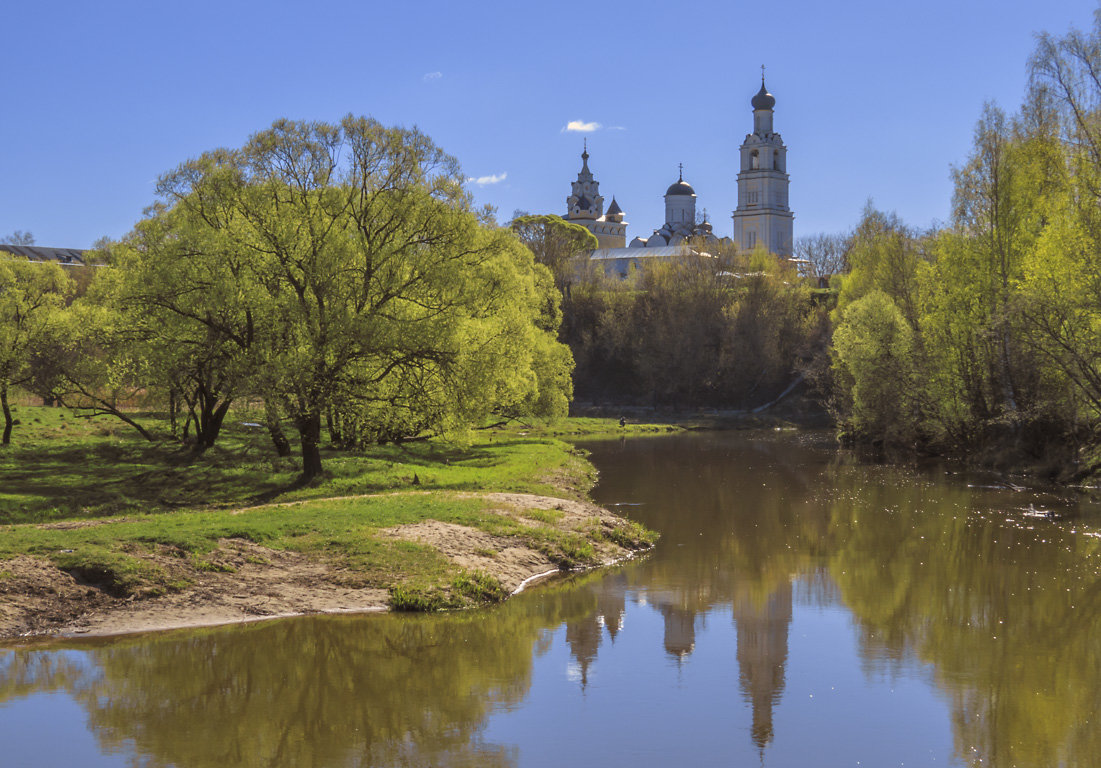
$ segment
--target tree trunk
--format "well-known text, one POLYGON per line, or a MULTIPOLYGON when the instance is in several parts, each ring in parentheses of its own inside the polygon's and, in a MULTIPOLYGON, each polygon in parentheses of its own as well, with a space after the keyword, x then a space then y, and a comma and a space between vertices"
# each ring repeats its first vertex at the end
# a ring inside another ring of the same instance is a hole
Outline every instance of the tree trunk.
POLYGON ((10 439, 13 428, 14 422, 9 406, 7 385, 6 382, 0 385, 0 407, 3 413, 5 422, 1 444, 6 445, 10 444, 10 439))
POLYGON ((300 415, 295 418, 296 427, 300 433, 302 462, 302 474, 299 480, 304 483, 308 482, 321 474, 322 470, 320 450, 321 416, 319 412, 314 412, 300 415))
POLYGON ((283 457, 289 456, 292 451, 291 446, 281 427, 281 419, 277 408, 272 404, 265 400, 265 419, 267 428, 278 456, 283 457))
POLYGON ((326 411, 326 424, 329 435, 329 441, 333 444, 338 444, 342 442, 342 436, 334 415, 331 405, 326 411))
POLYGON ((195 452, 200 453, 212 447, 215 443, 220 431, 225 416, 232 401, 231 399, 225 399, 220 404, 217 397, 202 391, 198 395, 200 408, 196 423, 196 439, 195 452))

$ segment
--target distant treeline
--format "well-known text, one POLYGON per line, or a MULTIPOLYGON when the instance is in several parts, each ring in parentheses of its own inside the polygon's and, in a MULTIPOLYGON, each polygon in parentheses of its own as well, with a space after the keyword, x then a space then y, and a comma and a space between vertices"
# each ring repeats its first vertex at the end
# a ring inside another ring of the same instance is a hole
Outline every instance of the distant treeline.
POLYGON ((616 278, 574 279, 564 300, 561 339, 569 345, 575 358, 574 391, 578 400, 596 403, 666 407, 695 407, 752 408, 770 402, 801 375, 801 370, 825 344, 828 315, 819 293, 788 264, 764 253, 742 254, 711 244, 706 255, 651 265, 625 280, 616 278))

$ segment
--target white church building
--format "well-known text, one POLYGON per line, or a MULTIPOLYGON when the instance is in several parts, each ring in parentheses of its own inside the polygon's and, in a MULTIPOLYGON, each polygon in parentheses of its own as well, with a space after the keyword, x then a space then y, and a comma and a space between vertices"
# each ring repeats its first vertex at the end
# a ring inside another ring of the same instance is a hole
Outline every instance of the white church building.
MULTIPOLYGON (((591 253, 591 259, 602 264, 607 274, 626 275, 632 265, 637 268, 648 259, 671 259, 697 253, 692 244, 720 242, 706 216, 696 217, 696 191, 683 177, 683 167, 676 181, 665 192, 665 223, 647 238, 635 237, 627 244, 625 214, 614 198, 605 212, 597 183, 588 165, 587 141, 582 154, 582 167, 567 199, 566 220, 584 226, 597 237, 600 247, 591 253)), ((794 216, 788 205, 789 177, 786 172, 786 148, 780 135, 773 131, 773 112, 776 100, 766 89, 763 76, 761 90, 750 100, 753 111, 753 132, 747 135, 740 148, 740 171, 737 176, 737 207, 733 214, 733 241, 742 251, 762 247, 781 257, 790 258, 792 254, 794 216)))

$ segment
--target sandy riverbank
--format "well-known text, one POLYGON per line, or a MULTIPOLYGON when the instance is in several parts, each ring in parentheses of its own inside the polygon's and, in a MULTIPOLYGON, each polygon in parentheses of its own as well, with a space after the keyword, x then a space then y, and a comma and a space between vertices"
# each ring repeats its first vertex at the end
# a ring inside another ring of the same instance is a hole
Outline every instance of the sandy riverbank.
MULTIPOLYGON (((158 596, 122 597, 55 566, 46 559, 23 555, 0 563, 0 640, 42 636, 100 636, 235 623, 309 614, 389 611, 389 589, 384 586, 362 586, 355 572, 336 563, 292 551, 271 549, 243 539, 221 539, 216 553, 208 561, 217 564, 217 570, 201 569, 169 553, 146 552, 141 557, 170 572, 182 586, 158 596)), ((556 562, 521 537, 496 535, 466 526, 432 520, 380 530, 381 538, 409 541, 433 547, 457 567, 493 576, 510 594, 560 570, 556 562)), ((488 500, 496 514, 508 515, 520 523, 536 525, 524 512, 553 509, 558 515, 555 527, 588 536, 600 564, 607 565, 631 556, 632 550, 601 534, 621 529, 628 521, 592 503, 519 493, 471 494, 488 500)), ((110 525, 113 521, 98 521, 91 524, 110 525)))

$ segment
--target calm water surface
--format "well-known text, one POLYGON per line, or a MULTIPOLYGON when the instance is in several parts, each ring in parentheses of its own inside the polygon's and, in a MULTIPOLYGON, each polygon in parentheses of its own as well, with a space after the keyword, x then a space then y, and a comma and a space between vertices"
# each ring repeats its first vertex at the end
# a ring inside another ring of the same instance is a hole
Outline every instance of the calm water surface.
POLYGON ((736 433, 646 439, 589 445, 602 477, 595 498, 662 532, 661 544, 645 559, 521 595, 499 609, 441 617, 403 616, 315 618, 38 648, 0 650, 0 766, 524 766, 1045 766, 1097 766, 1101 760, 1101 510, 1076 499, 1002 488, 951 473, 864 466, 837 456, 826 440, 807 435, 736 433), (1037 510, 1052 510, 1059 520, 1036 516, 1037 510))

